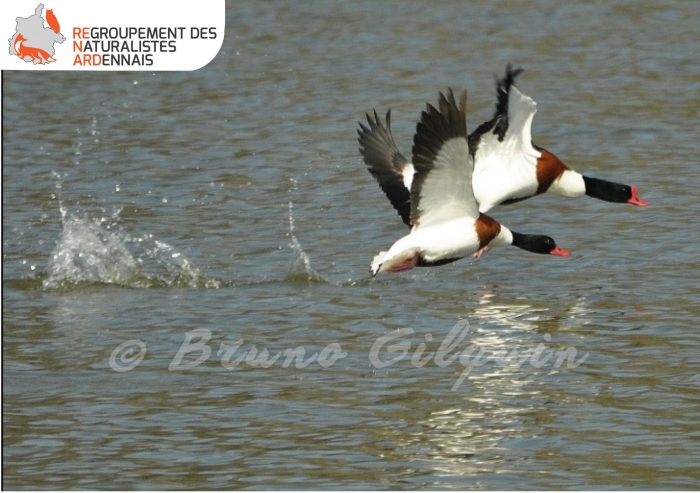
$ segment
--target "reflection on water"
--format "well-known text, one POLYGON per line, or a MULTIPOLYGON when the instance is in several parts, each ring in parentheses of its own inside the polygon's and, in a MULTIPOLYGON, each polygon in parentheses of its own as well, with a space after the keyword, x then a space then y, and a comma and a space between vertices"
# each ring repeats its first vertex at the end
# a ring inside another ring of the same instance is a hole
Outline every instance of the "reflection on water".
POLYGON ((532 330, 536 329, 536 322, 543 318, 540 314, 546 314, 547 308, 535 308, 529 304, 494 304, 495 293, 491 291, 481 293, 478 299, 478 306, 473 315, 481 322, 486 325, 491 324, 503 327, 509 327, 516 330, 532 330))
POLYGON ((552 364, 546 365, 547 357, 533 357, 533 346, 537 345, 543 352, 552 352, 551 346, 542 343, 553 340, 549 334, 539 341, 528 336, 527 332, 538 331, 538 322, 546 318, 547 308, 534 309, 531 305, 498 303, 497 294, 491 291, 480 294, 477 307, 473 312, 476 322, 472 327, 469 344, 478 347, 484 354, 480 361, 472 355, 461 363, 477 361, 476 366, 469 366, 468 388, 479 388, 479 395, 464 395, 462 407, 433 411, 413 439, 430 445, 431 450, 423 455, 441 475, 473 475, 484 469, 486 465, 508 455, 511 461, 528 459, 530 453, 525 444, 537 443, 536 422, 543 418, 534 419, 533 411, 546 409, 546 399, 532 379, 533 363, 548 367, 544 370, 553 373, 552 364), (498 354, 510 356, 511 361, 499 361, 498 354))
MULTIPOLYGON (((488 487, 498 477, 508 476, 514 463, 525 477, 537 478, 550 459, 546 449, 551 441, 545 428, 556 423, 557 396, 546 389, 546 380, 558 379, 558 374, 572 371, 585 363, 589 355, 570 345, 572 339, 562 335, 587 321, 577 318, 587 310, 582 300, 572 300, 572 306, 561 308, 568 317, 552 317, 550 309, 508 299, 493 289, 480 290, 470 320, 459 322, 451 332, 456 335, 451 339, 431 340, 421 355, 437 355, 447 340, 452 354, 462 353, 460 357, 444 369, 432 368, 442 374, 440 385, 457 381, 452 387, 454 398, 447 400, 439 398, 430 406, 406 402, 417 410, 414 416, 425 412, 424 418, 409 423, 394 432, 385 432, 400 444, 393 451, 383 454, 389 460, 417 463, 430 470, 433 486, 488 487)), ((423 471, 419 476, 424 479, 428 475, 423 471)), ((413 344, 409 351, 418 351, 413 344)))
POLYGON ((532 407, 524 404, 531 400, 537 400, 537 396, 528 394, 527 390, 520 388, 504 389, 511 399, 523 403, 523 407, 508 405, 497 395, 470 400, 465 409, 449 409, 434 412, 426 422, 421 423, 423 430, 413 438, 423 443, 428 450, 421 450, 420 460, 428 461, 438 476, 453 476, 462 477, 477 476, 485 471, 492 475, 499 474, 499 470, 492 466, 507 456, 509 461, 525 461, 531 458, 532 451, 527 444, 534 445, 542 438, 532 434, 531 429, 537 425, 532 413, 532 407))
POLYGON ((590 323, 586 316, 589 311, 584 296, 580 296, 570 301, 570 306, 558 307, 563 313, 559 315, 548 315, 551 311, 551 307, 536 307, 523 301, 515 300, 507 304, 497 303, 496 298, 496 293, 492 291, 481 290, 477 299, 477 305, 472 316, 479 320, 481 325, 488 326, 501 327, 499 333, 503 333, 503 328, 510 328, 515 330, 532 331, 541 331, 539 322, 548 321, 546 330, 574 330, 590 323))

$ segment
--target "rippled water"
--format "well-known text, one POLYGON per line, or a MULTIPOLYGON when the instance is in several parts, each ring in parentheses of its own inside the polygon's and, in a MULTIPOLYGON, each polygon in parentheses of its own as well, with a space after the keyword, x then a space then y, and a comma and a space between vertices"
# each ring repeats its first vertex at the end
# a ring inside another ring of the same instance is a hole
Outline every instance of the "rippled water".
POLYGON ((700 363, 697 318, 700 314, 697 123, 700 117, 700 66, 697 62, 699 3, 682 1, 540 2, 304 2, 235 2, 228 5, 226 38, 219 56, 203 70, 185 73, 3 73, 3 487, 10 489, 101 488, 338 488, 675 488, 700 488, 700 363), (368 279, 369 260, 406 231, 359 159, 355 130, 365 111, 392 107, 395 137, 407 154, 420 109, 448 86, 469 88, 469 128, 489 118, 494 104, 493 79, 509 61, 526 68, 518 86, 539 101, 535 138, 574 168, 596 176, 637 185, 649 208, 542 197, 492 212, 497 219, 524 232, 546 232, 575 254, 569 259, 541 257, 506 248, 444 267, 368 279))

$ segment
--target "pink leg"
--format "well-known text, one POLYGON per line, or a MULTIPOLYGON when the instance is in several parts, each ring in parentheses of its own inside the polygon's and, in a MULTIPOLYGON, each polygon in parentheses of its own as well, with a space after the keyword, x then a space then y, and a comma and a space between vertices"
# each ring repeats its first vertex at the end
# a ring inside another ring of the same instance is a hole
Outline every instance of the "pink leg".
POLYGON ((476 252, 473 254, 473 258, 477 259, 478 261, 481 257, 481 256, 491 250, 491 247, 487 245, 486 246, 480 249, 476 252))

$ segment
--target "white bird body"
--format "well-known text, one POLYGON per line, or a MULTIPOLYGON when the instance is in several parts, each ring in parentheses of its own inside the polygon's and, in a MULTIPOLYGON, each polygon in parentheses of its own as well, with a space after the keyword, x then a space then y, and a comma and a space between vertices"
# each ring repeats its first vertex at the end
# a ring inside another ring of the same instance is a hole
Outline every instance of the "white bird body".
POLYGON ((363 126, 360 135, 366 159, 372 163, 370 170, 377 179, 388 197, 406 223, 412 226, 409 234, 396 241, 389 250, 380 252, 371 262, 370 271, 373 276, 382 271, 400 272, 419 266, 436 266, 455 261, 491 246, 514 245, 532 252, 568 256, 569 253, 559 249, 551 238, 538 235, 523 235, 512 232, 490 217, 480 213, 472 188, 473 157, 470 151, 466 129, 466 92, 463 92, 458 106, 451 89, 446 97, 440 93, 439 110, 430 105, 422 114, 414 137, 413 158, 414 175, 409 195, 403 186, 408 162, 392 145, 393 141, 387 129, 368 118, 371 130, 363 126), (408 196, 411 204, 404 203, 408 196))
MULTIPOLYGON (((396 268, 409 262, 415 258, 417 264, 419 260, 425 265, 435 264, 441 261, 451 259, 456 260, 470 255, 482 248, 482 242, 479 238, 474 220, 466 217, 461 217, 433 226, 417 229, 395 242, 389 250, 379 254, 373 259, 370 270, 375 273, 386 271, 396 272, 407 269, 396 268)), ((502 226, 496 237, 488 243, 490 247, 497 246, 510 245, 512 241, 512 233, 506 228, 502 226)))

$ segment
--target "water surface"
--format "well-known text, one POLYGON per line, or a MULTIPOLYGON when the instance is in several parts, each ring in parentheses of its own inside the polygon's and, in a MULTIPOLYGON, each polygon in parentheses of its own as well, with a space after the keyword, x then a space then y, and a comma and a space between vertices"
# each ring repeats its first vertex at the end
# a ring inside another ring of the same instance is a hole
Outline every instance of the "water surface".
POLYGON ((220 55, 203 70, 184 73, 3 73, 3 486, 8 489, 323 488, 403 489, 700 488, 700 364, 697 320, 700 315, 697 122, 700 117, 699 3, 682 2, 529 2, 305 2, 235 2, 228 5, 226 37, 220 55), (650 208, 543 197, 492 212, 496 218, 522 232, 545 232, 575 254, 569 259, 543 257, 505 248, 439 268, 368 279, 368 261, 406 231, 360 160, 355 130, 366 111, 392 108, 394 135, 407 155, 420 109, 448 86, 469 88, 469 129, 490 118, 494 103, 494 79, 509 61, 525 68, 518 87, 538 100, 534 137, 572 167, 596 177, 637 185, 650 208), (492 359, 473 365, 437 363, 434 357, 456 323, 465 329, 452 355, 469 348, 492 359), (384 364, 407 349, 404 359, 383 367, 371 358, 379 337, 397 335, 377 352, 384 364), (498 355, 534 353, 541 355, 512 365, 498 355), (145 347, 143 358, 131 372, 112 369, 128 363, 145 347), (176 358, 189 336, 192 350, 176 358), (253 358, 232 367, 244 351, 253 358))

